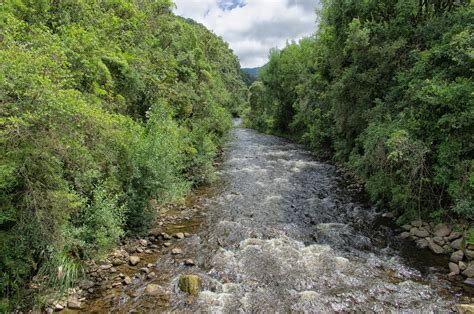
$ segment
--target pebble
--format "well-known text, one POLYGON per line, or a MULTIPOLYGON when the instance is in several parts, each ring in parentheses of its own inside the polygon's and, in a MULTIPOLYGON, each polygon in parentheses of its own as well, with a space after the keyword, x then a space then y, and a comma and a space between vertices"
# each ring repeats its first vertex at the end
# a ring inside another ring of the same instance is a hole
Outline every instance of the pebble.
POLYGON ((172 238, 171 236, 166 233, 161 233, 162 238, 165 240, 171 240, 172 238))
POLYGON ((69 299, 67 303, 67 307, 70 309, 80 309, 81 307, 81 302, 79 300, 72 298, 70 299, 69 299))
POLYGON ((126 285, 130 285, 132 283, 132 279, 128 276, 127 276, 123 279, 123 283, 126 285))
POLYGON ((148 274, 150 272, 149 268, 145 267, 141 268, 140 267, 140 272, 148 274))
POLYGON ((184 265, 189 266, 194 266, 195 264, 195 262, 191 259, 188 259, 184 260, 184 265))
POLYGON ((180 232, 178 234, 177 232, 174 236, 178 239, 183 239, 185 237, 184 233, 180 232))
POLYGON ((156 278, 156 276, 155 272, 151 272, 149 273, 148 273, 146 277, 148 278, 146 279, 152 279, 156 278))
POLYGON ((165 242, 164 241, 163 246, 168 247, 172 246, 171 245, 171 243, 169 242, 165 242))
POLYGON ((173 248, 175 249, 172 249, 171 253, 174 255, 182 254, 183 252, 182 250, 178 248, 173 248))
POLYGON ((57 305, 56 303, 54 307, 55 311, 60 311, 64 309, 64 305, 63 307, 62 305, 58 303, 57 305))
POLYGON ((130 256, 129 259, 129 263, 132 267, 133 266, 137 265, 140 261, 140 257, 136 256, 130 256))

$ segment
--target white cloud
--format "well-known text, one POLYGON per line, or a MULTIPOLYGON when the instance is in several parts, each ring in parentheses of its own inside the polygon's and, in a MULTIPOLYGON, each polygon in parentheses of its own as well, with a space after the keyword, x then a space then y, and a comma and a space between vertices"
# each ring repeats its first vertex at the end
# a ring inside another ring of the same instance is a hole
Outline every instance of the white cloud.
POLYGON ((287 41, 296 40, 314 33, 316 25, 316 18, 315 9, 320 0, 174 0, 177 6, 176 14, 187 18, 191 18, 201 23, 229 42, 230 46, 238 56, 243 67, 254 67, 263 65, 267 61, 269 49, 277 47, 282 49, 287 41))

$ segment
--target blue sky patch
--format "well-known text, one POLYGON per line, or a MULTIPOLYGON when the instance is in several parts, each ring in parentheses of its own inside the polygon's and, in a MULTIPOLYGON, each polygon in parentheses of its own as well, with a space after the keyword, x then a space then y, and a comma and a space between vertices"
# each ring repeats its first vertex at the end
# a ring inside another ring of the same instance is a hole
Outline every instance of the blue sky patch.
POLYGON ((225 11, 229 11, 234 9, 238 7, 241 8, 245 6, 246 5, 246 1, 244 0, 218 0, 218 2, 219 8, 220 8, 225 11))

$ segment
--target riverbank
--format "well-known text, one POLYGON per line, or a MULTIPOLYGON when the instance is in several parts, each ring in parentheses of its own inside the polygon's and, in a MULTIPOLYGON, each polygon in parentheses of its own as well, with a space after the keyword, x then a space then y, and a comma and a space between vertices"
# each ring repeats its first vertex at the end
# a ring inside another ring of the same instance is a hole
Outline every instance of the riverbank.
POLYGON ((126 242, 104 261, 92 266, 89 275, 96 278, 92 292, 81 290, 86 298, 81 304, 81 312, 135 311, 144 312, 169 311, 181 312, 288 311, 317 312, 364 311, 460 311, 457 306, 462 303, 465 309, 473 301, 471 295, 450 281, 444 267, 438 267, 428 259, 420 266, 415 258, 421 253, 416 247, 408 253, 404 251, 409 246, 405 240, 396 237, 397 230, 391 219, 382 216, 378 210, 357 198, 358 185, 349 181, 335 166, 316 161, 313 155, 302 147, 281 138, 256 133, 252 130, 237 128, 233 130, 234 137, 227 147, 224 162, 218 171, 220 179, 211 194, 203 194, 193 215, 187 213, 194 205, 170 210, 161 217, 173 217, 169 223, 158 224, 146 238, 126 242), (199 277, 201 292, 196 296, 182 292, 179 287, 180 277, 191 275, 199 277), (197 221, 193 230, 187 229, 187 222, 197 221))

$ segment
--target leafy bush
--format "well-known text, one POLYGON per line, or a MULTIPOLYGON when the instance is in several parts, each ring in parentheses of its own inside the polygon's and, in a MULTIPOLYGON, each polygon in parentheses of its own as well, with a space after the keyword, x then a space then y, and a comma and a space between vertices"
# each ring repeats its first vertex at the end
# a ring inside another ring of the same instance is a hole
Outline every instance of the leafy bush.
POLYGON ((192 186, 212 180, 212 165, 217 149, 231 125, 230 112, 237 113, 245 104, 245 85, 241 78, 238 60, 222 40, 197 23, 174 16, 171 12, 172 3, 168 0, 146 1, 131 0, 109 1, 52 1, 8 0, 0 3, 0 198, 0 297, 21 297, 22 287, 35 275, 49 277, 51 285, 69 286, 81 273, 81 261, 85 258, 101 257, 123 234, 142 233, 153 221, 157 211, 151 204, 170 202, 181 198, 192 186))
POLYGON ((263 131, 277 133, 284 132, 298 138, 321 156, 328 156, 351 167, 366 183, 366 188, 374 202, 397 210, 402 214, 401 221, 416 218, 443 220, 450 216, 470 220, 474 218, 473 162, 474 150, 474 82, 473 78, 474 60, 474 5, 468 1, 445 1, 443 7, 436 1, 366 1, 328 0, 323 2, 319 29, 314 35, 299 42, 290 44, 281 51, 271 51, 269 63, 260 71, 259 78, 250 89, 250 110, 247 114, 247 124, 263 131))

